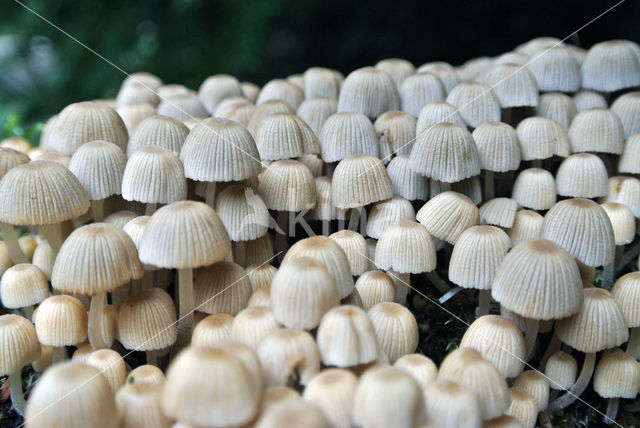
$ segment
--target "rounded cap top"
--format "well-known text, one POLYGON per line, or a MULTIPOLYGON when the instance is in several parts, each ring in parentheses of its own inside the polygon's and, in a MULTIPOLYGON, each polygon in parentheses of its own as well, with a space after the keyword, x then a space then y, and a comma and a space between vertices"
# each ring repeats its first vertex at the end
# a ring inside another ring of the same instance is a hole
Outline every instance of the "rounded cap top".
POLYGON ((19 372, 21 368, 40 357, 40 347, 34 326, 28 319, 17 315, 8 314, 0 316, 0 374, 5 375, 13 374, 19 372))

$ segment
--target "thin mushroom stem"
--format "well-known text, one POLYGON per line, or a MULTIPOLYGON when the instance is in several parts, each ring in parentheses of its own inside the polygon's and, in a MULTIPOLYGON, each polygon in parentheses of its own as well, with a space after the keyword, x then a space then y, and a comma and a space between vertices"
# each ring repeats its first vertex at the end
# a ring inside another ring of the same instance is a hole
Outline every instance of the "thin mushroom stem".
POLYGON ((595 364, 596 352, 586 353, 582 369, 578 378, 570 390, 549 404, 548 409, 549 412, 553 412, 561 410, 572 404, 585 390, 592 376, 595 364))
POLYGON ((9 374, 8 380, 12 404, 15 411, 21 416, 23 416, 25 411, 26 405, 22 384, 21 369, 19 369, 9 374))
POLYGON ((479 290, 478 295, 478 305, 476 309, 476 318, 480 317, 489 313, 491 297, 491 290, 479 290))
POLYGON ((91 201, 91 206, 94 222, 103 222, 104 220, 104 199, 99 200, 91 201))
POLYGON ((236 253, 234 258, 235 263, 239 264, 241 266, 246 266, 246 245, 244 241, 236 241, 235 244, 236 253))
POLYGON ((43 225, 39 227, 39 232, 42 236, 49 244, 51 248, 53 254, 54 260, 58 253, 62 244, 59 225, 43 225))
POLYGON ((287 246, 287 236, 289 232, 289 213, 286 211, 277 211, 277 228, 275 232, 275 253, 285 251, 287 246))
POLYGON ((52 365, 61 362, 65 360, 65 354, 66 354, 64 345, 59 347, 55 346, 53 347, 52 358, 52 365))
POLYGON ((484 181, 485 201, 492 200, 495 196, 495 188, 494 175, 493 171, 485 170, 484 173, 484 181))
POLYGON ((607 409, 606 411, 606 415, 604 419, 605 424, 609 425, 614 424, 617 416, 619 405, 619 398, 615 397, 617 398, 612 398, 608 399, 607 409))
POLYGON ((544 369, 546 363, 550 356, 560 350, 562 342, 554 331, 554 333, 541 360, 539 365, 540 369, 544 369))
POLYGON ((89 341, 93 349, 96 350, 107 348, 102 335, 102 322, 106 293, 102 292, 92 296, 90 305, 88 330, 89 341))
POLYGON ((193 321, 194 307, 193 276, 193 272, 191 268, 178 269, 179 306, 178 331, 178 338, 176 344, 177 351, 189 343, 193 321))
POLYGON ((154 214, 157 209, 157 203, 147 203, 145 209, 145 214, 146 216, 150 216, 154 214))
POLYGON ((525 343, 525 361, 529 361, 532 356, 535 349, 536 339, 538 334, 539 326, 539 320, 527 318, 526 320, 525 343))
POLYGON ((433 271, 425 273, 427 277, 431 283, 435 286, 437 290, 444 294, 449 292, 451 291, 451 287, 449 287, 445 281, 437 274, 435 270, 433 271))
POLYGON ((357 231, 360 219, 362 207, 356 207, 358 208, 353 208, 350 210, 350 214, 348 226, 348 229, 353 231, 357 231))
POLYGON ((635 359, 637 360, 640 355, 640 327, 636 327, 631 329, 630 333, 630 337, 626 348, 626 352, 635 359))
POLYGON ((461 286, 456 286, 446 293, 439 299, 439 303, 443 304, 452 298, 465 288, 459 287, 461 286))
POLYGON ((390 269, 388 272, 394 283, 395 287, 395 291, 394 302, 400 304, 405 305, 409 289, 408 285, 410 281, 410 275, 405 273, 406 274, 399 273, 390 269))
POLYGON ((10 256, 14 264, 24 263, 28 263, 28 260, 26 256, 23 252, 19 244, 18 238, 14 228, 10 225, 5 223, 0 223, 0 232, 2 233, 3 239, 5 243, 10 256))
POLYGON ((329 236, 330 232, 330 221, 328 220, 323 220, 321 221, 322 227, 322 235, 325 236, 329 236))
POLYGON ((215 200, 216 194, 216 182, 207 182, 206 186, 205 195, 205 200, 206 204, 213 208, 215 200))

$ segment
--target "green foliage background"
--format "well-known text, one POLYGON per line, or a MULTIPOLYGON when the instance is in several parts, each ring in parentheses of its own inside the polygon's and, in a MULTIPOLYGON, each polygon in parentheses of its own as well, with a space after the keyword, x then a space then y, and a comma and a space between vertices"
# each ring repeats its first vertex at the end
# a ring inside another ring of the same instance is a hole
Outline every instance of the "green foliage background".
MULTIPOLYGON (((475 56, 500 54, 533 37, 547 35, 564 38, 606 10, 616 1, 543 1, 533 2, 452 0, 445 2, 398 0, 371 0, 366 2, 337 0, 168 0, 146 1, 118 0, 105 1, 87 0, 21 0, 27 6, 127 72, 146 70, 156 73, 167 83, 178 82, 196 89, 205 77, 217 73, 227 73, 262 84, 271 79, 301 72, 313 65, 333 67, 345 73, 387 57, 404 57, 419 65, 427 61, 442 60, 457 64, 475 56)), ((0 6, 0 123, 4 135, 22 135, 32 123, 44 120, 71 102, 114 96, 125 75, 12 0, 3 0, 0 6)), ((626 38, 638 41, 637 19, 640 15, 640 1, 628 1, 581 31, 571 40, 588 46, 603 39, 626 38)), ((28 134, 33 140, 38 133, 35 128, 28 134)))

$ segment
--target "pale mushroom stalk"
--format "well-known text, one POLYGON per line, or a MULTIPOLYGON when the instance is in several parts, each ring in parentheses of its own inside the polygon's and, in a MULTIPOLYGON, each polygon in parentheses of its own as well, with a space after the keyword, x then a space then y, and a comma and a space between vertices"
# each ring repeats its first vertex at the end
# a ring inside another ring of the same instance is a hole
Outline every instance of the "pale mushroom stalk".
POLYGON ((616 245, 615 256, 614 261, 609 264, 603 268, 602 279, 602 287, 609 288, 613 284, 616 268, 621 262, 623 254, 624 246, 616 245))
POLYGON ((528 318, 526 320, 525 343, 525 361, 528 361, 532 356, 535 350, 536 340, 538 334, 539 326, 539 320, 528 318))
POLYGON ((623 255, 621 259, 619 264, 616 265, 616 272, 620 272, 631 262, 637 257, 640 250, 640 241, 638 241, 627 251, 623 255))
POLYGON ((43 225, 39 227, 39 232, 42 236, 49 244, 51 248, 54 258, 54 260, 59 251, 62 244, 59 225, 56 224, 52 225, 43 225))
POLYGON ((157 209, 157 203, 147 203, 145 209, 145 215, 147 216, 151 216, 157 209))
POLYGON ((547 411, 554 412, 565 408, 575 402, 584 391, 589 383, 594 370, 595 364, 596 352, 586 354, 580 374, 574 385, 564 394, 549 404, 547 411))
POLYGON ((353 208, 350 210, 350 214, 348 226, 348 229, 353 231, 357 231, 361 215, 361 211, 362 207, 356 207, 358 208, 353 208))
POLYGON ((627 342, 626 352, 634 358, 637 359, 640 354, 640 327, 635 327, 630 330, 630 335, 628 343, 627 342))
POLYGON ((493 171, 485 170, 484 173, 484 183, 485 201, 489 201, 495 197, 495 190, 494 175, 493 171))
POLYGON ((491 297, 491 290, 479 290, 478 295, 478 305, 476 309, 476 317, 480 317, 489 313, 491 297))
POLYGON ((275 235, 275 252, 285 251, 287 247, 287 236, 289 232, 289 213, 286 211, 277 211, 277 227, 275 235), (278 233, 279 230, 283 233, 278 233))
POLYGON ((93 218, 95 222, 103 222, 104 220, 104 199, 99 199, 101 200, 97 200, 91 201, 91 209, 93 214, 93 218))
POLYGON ((103 339, 101 326, 103 315, 103 310, 105 302, 106 292, 102 292, 92 296, 89 313, 88 334, 90 343, 94 350, 97 350, 107 348, 106 344, 103 339))
POLYGON ((214 182, 207 182, 206 186, 205 195, 205 200, 206 204, 213 208, 215 200, 216 194, 216 183, 214 182))
POLYGON ((451 287, 449 287, 445 281, 439 276, 435 270, 428 272, 426 272, 427 277, 432 284, 433 285, 442 293, 447 293, 451 291, 451 287))
POLYGON ((193 322, 194 302, 193 279, 193 272, 191 268, 185 268, 183 269, 178 269, 179 305, 178 328, 178 338, 176 344, 176 350, 180 349, 188 344, 191 332, 193 322))
POLYGON ((26 406, 26 402, 24 398, 24 394, 22 384, 21 369, 17 370, 17 371, 10 373, 8 377, 11 399, 14 410, 21 416, 23 416, 25 411, 26 406))
POLYGON ((438 301, 442 304, 446 302, 452 298, 464 289, 463 287, 457 286, 456 286, 446 293, 441 297, 440 297, 438 301))
POLYGON ((619 398, 615 397, 617 398, 612 398, 608 399, 607 407, 606 411, 606 415, 604 419, 605 424, 609 425, 614 424, 617 416, 619 405, 619 398))
POLYGON ((396 288, 395 296, 394 301, 403 305, 406 303, 406 299, 409 289, 408 285, 410 280, 410 274, 402 274, 392 270, 389 270, 388 273, 394 280, 396 288))
POLYGON ((3 239, 7 247, 10 256, 14 264, 28 263, 27 258, 21 249, 18 242, 18 238, 12 225, 4 223, 0 223, 0 233, 2 233, 3 239))
POLYGON ((330 221, 328 220, 321 220, 322 229, 321 232, 323 236, 328 236, 331 234, 330 221))
POLYGON ((55 346, 54 348, 53 346, 52 361, 52 365, 65 360, 65 347, 63 346, 55 346))

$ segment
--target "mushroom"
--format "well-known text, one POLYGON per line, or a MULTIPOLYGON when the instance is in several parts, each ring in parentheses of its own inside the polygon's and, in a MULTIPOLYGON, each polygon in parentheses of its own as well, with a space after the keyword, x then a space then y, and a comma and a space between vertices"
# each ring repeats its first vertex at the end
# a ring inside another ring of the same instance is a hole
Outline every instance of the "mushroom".
POLYGON ((548 210, 555 204, 557 196, 556 184, 553 175, 546 170, 539 168, 530 168, 522 171, 517 176, 512 188, 512 197, 520 206, 534 210, 548 210))
POLYGON ((145 427, 145 426, 161 428, 171 428, 172 422, 170 418, 164 415, 161 409, 160 400, 162 385, 149 382, 136 382, 134 383, 128 383, 117 391, 115 398, 115 402, 117 410, 118 418, 123 428, 145 427))
POLYGON ((607 398, 608 404, 604 421, 607 425, 615 423, 620 398, 635 399, 640 389, 640 366, 634 357, 618 349, 603 356, 596 366, 594 375, 593 384, 594 391, 598 393, 602 398, 607 398))
POLYGON ((379 147, 380 159, 386 164, 395 156, 404 154, 409 155, 416 139, 416 118, 408 113, 397 111, 388 111, 379 116, 373 124, 374 129, 377 134, 379 147))
POLYGON ((611 290, 612 295, 621 311, 625 321, 625 325, 630 329, 630 337, 626 348, 626 352, 633 357, 637 359, 640 355, 640 314, 638 311, 638 305, 640 301, 640 272, 632 272, 621 277, 616 281, 611 290))
POLYGON ((440 123, 447 122, 462 126, 466 126, 466 124, 457 108, 445 101, 435 101, 427 104, 420 110, 416 126, 416 135, 419 136, 432 125, 440 123))
POLYGON ((533 168, 542 168, 542 160, 550 158, 555 155, 557 156, 566 157, 570 155, 570 144, 567 132, 559 123, 551 119, 540 117, 531 117, 523 120, 517 125, 516 130, 520 144, 522 160, 527 161, 532 161, 533 168))
POLYGON ((192 346, 212 347, 217 345, 230 337, 231 333, 231 328, 234 318, 232 315, 221 313, 216 313, 206 317, 196 324, 191 339, 192 346))
POLYGON ((620 166, 619 171, 633 173, 633 171, 627 171, 621 166, 628 162, 628 165, 635 165, 634 160, 629 157, 623 161, 623 159, 637 149, 637 138, 629 138, 640 131, 640 124, 638 121, 638 114, 640 106, 640 93, 636 91, 624 94, 615 99, 611 107, 611 111, 619 117, 623 125, 624 132, 624 136, 626 140, 623 154, 620 160, 620 166), (631 141, 631 147, 629 147, 631 141))
POLYGON ((582 90, 575 93, 572 98, 576 106, 577 112, 593 108, 607 108, 608 104, 607 100, 604 95, 599 92, 586 90, 582 90))
POLYGON ((273 332, 281 328, 277 321, 271 308, 262 306, 252 306, 244 309, 235 316, 231 325, 229 338, 245 344, 257 351, 259 346, 263 339, 273 332))
POLYGON ((538 107, 539 99, 538 89, 536 80, 532 73, 524 66, 518 64, 508 63, 496 63, 488 69, 482 78, 483 83, 492 88, 499 100, 504 122, 516 122, 519 117, 514 117, 516 112, 521 113, 519 111, 538 107))
POLYGON ((92 296, 89 317, 89 339, 92 346, 95 350, 107 347, 101 332, 102 316, 107 292, 112 292, 134 279, 142 278, 143 271, 136 248, 133 242, 125 232, 115 226, 105 223, 94 223, 82 227, 74 231, 65 241, 61 248, 53 268, 51 281, 53 288, 71 294, 92 296))
POLYGON ((157 146, 172 151, 180 156, 181 149, 189 132, 188 128, 181 122, 166 116, 155 115, 142 120, 131 134, 127 147, 127 156, 131 156, 135 151, 144 146, 151 145, 157 146))
POLYGON ((306 69, 303 75, 305 100, 302 103, 298 108, 299 113, 306 101, 313 99, 329 99, 337 101, 343 79, 340 73, 328 68, 320 67, 313 67, 306 69))
POLYGON ((581 83, 580 66, 575 56, 571 50, 563 44, 555 42, 551 42, 543 46, 538 46, 537 50, 531 52, 532 57, 526 66, 536 79, 538 86, 539 92, 550 92, 555 91, 567 93, 572 93, 578 91, 581 83))
POLYGON ((273 279, 278 269, 272 265, 263 263, 264 264, 253 264, 246 267, 245 271, 251 283, 253 293, 254 292, 264 287, 270 286, 273 279))
POLYGON ((89 355, 86 361, 87 365, 97 368, 107 381, 114 395, 125 383, 127 377, 125 364, 123 359, 118 352, 110 349, 101 349, 93 352, 89 355))
POLYGON ((462 81, 461 77, 456 69, 451 65, 445 62, 438 61, 436 62, 431 62, 421 65, 417 70, 418 73, 426 72, 430 72, 438 76, 443 82, 445 89, 445 93, 449 92, 462 81))
POLYGON ((298 427, 311 428, 320 428, 330 426, 330 422, 325 416, 320 409, 315 406, 297 398, 290 398, 267 407, 255 425, 255 428, 278 428, 285 424, 298 427))
POLYGON ((304 154, 316 154, 320 153, 320 148, 318 139, 309 126, 295 114, 287 113, 276 113, 265 118, 260 125, 255 139, 261 160, 280 160, 300 157, 304 154))
POLYGON ((524 428, 535 428, 538 412, 536 400, 525 390, 518 387, 511 387, 509 391, 511 398, 511 403, 505 414, 506 415, 514 417, 521 423, 524 428))
POLYGON ((508 234, 511 239, 511 246, 514 247, 525 241, 537 239, 544 220, 543 216, 532 210, 521 210, 516 213, 513 224, 507 231, 508 234))
POLYGON ((43 301, 49 294, 49 290, 47 278, 39 268, 31 264, 24 263, 15 265, 5 271, 2 275, 0 281, 0 297, 5 308, 21 308, 27 319, 31 319, 33 312, 33 306, 43 301))
POLYGON ((431 72, 423 71, 406 77, 399 86, 399 90, 401 110, 417 118, 423 106, 431 102, 444 101, 446 97, 446 93, 444 83, 437 74, 431 72))
POLYGON ((575 153, 580 152, 591 152, 617 154, 618 155, 622 153, 624 144, 624 131, 622 123, 616 114, 610 110, 605 108, 590 108, 579 112, 571 123, 568 133, 569 138, 571 142, 571 152, 575 153))
POLYGON ((454 381, 446 380, 437 380, 429 385, 424 392, 426 404, 427 414, 430 420, 437 426, 447 427, 472 428, 481 426, 482 420, 479 403, 475 393, 469 388, 454 381))
POLYGON ((579 153, 570 156, 563 161, 557 171, 556 176, 557 193, 561 196, 576 198, 595 198, 605 196, 607 192, 608 178, 607 170, 605 164, 597 155, 586 153, 579 153))
MULTIPOLYGON (((308 97, 301 103, 296 112, 299 117, 307 123, 313 132, 318 136, 324 123, 329 117, 337 112, 337 92, 335 98, 323 97, 310 98, 308 97)), ((306 81, 305 85, 313 85, 313 80, 306 81)))
POLYGON ((582 73, 582 86, 586 89, 591 89, 602 92, 614 92, 623 89, 633 87, 640 85, 640 64, 637 56, 632 47, 628 45, 625 41, 605 41, 593 45, 588 52, 581 69, 582 73), (606 78, 602 75, 606 69, 606 78))
POLYGON ((371 321, 376 337, 378 343, 381 349, 387 356, 390 364, 394 364, 398 359, 415 351, 418 345, 418 324, 413 314, 406 308, 398 303, 390 302, 381 302, 372 307, 367 313, 371 321))
POLYGON ((190 91, 186 92, 173 94, 161 97, 161 101, 157 108, 156 113, 159 115, 166 116, 182 122, 188 119, 196 119, 200 122, 204 122, 203 118, 207 118, 209 114, 205 108, 198 99, 196 94, 190 91))
POLYGON ((358 379, 352 372, 342 369, 329 368, 317 373, 307 384, 303 393, 303 399, 320 409, 324 415, 335 428, 349 428, 353 426, 353 417, 352 413, 354 397, 356 390, 358 379))
POLYGON ((467 126, 475 128, 483 123, 490 122, 498 122, 501 118, 501 112, 499 99, 493 89, 486 84, 474 82, 465 82, 459 84, 450 91, 448 93, 446 101, 458 109, 467 126))
POLYGON ((65 359, 65 346, 69 346, 84 342, 87 338, 87 322, 88 318, 86 310, 82 303, 77 298, 67 295, 55 295, 47 298, 41 302, 34 316, 35 327, 39 342, 44 345, 53 346, 53 362, 54 364, 65 359))
POLYGON ((394 302, 396 295, 396 286, 391 276, 382 271, 376 270, 372 270, 363 273, 357 280, 355 284, 355 288, 362 300, 362 308, 367 311, 377 304, 383 302, 394 302))
POLYGON ((399 197, 405 198, 410 201, 418 200, 425 201, 429 199, 429 183, 427 177, 415 172, 409 167, 410 162, 410 155, 397 155, 387 164, 387 171, 394 189, 394 198, 399 197))
POLYGON ((512 228, 515 222, 519 207, 516 201, 510 198, 494 198, 484 203, 479 210, 481 224, 486 224, 500 227, 506 229, 512 228))
POLYGON ((399 96, 397 86, 392 77, 384 71, 378 69, 373 67, 363 67, 352 72, 347 76, 342 85, 338 100, 338 112, 356 112, 365 115, 371 119, 375 119, 386 111, 395 110, 399 109, 399 96))
POLYGON ((251 284, 243 268, 236 263, 224 261, 220 261, 210 266, 205 267, 197 273, 193 287, 193 293, 195 304, 195 309, 201 312, 212 314, 220 312, 235 315, 245 308, 252 291, 251 284))
POLYGON ((265 84, 261 89, 256 101, 256 105, 272 100, 280 100, 286 102, 296 110, 304 99, 304 93, 301 87, 283 79, 273 79, 265 84))
POLYGON ((145 364, 147 365, 141 365, 130 371, 127 377, 127 384, 144 383, 151 383, 160 385, 164 384, 166 379, 164 373, 157 366, 151 365, 145 364))
POLYGON ((235 77, 224 74, 216 74, 218 75, 209 76, 203 81, 198 90, 198 98, 207 110, 213 115, 213 114, 220 102, 227 98, 241 96, 243 96, 242 88, 239 81, 235 77))
POLYGON ((577 114, 578 110, 575 101, 569 96, 559 92, 550 92, 541 94, 536 115, 554 120, 560 124, 567 131, 573 119, 577 114))
POLYGON ((517 387, 522 389, 529 393, 533 397, 536 402, 538 412, 542 412, 546 410, 549 399, 549 382, 546 376, 537 370, 525 370, 513 381, 513 387, 517 387))
POLYGON ((31 322, 27 319, 17 315, 8 314, 0 316, 0 374, 4 375, 8 375, 8 379, 12 404, 13 408, 18 414, 23 415, 25 411, 25 401, 23 396, 21 371, 24 366, 39 358, 41 351, 36 332, 31 322))

